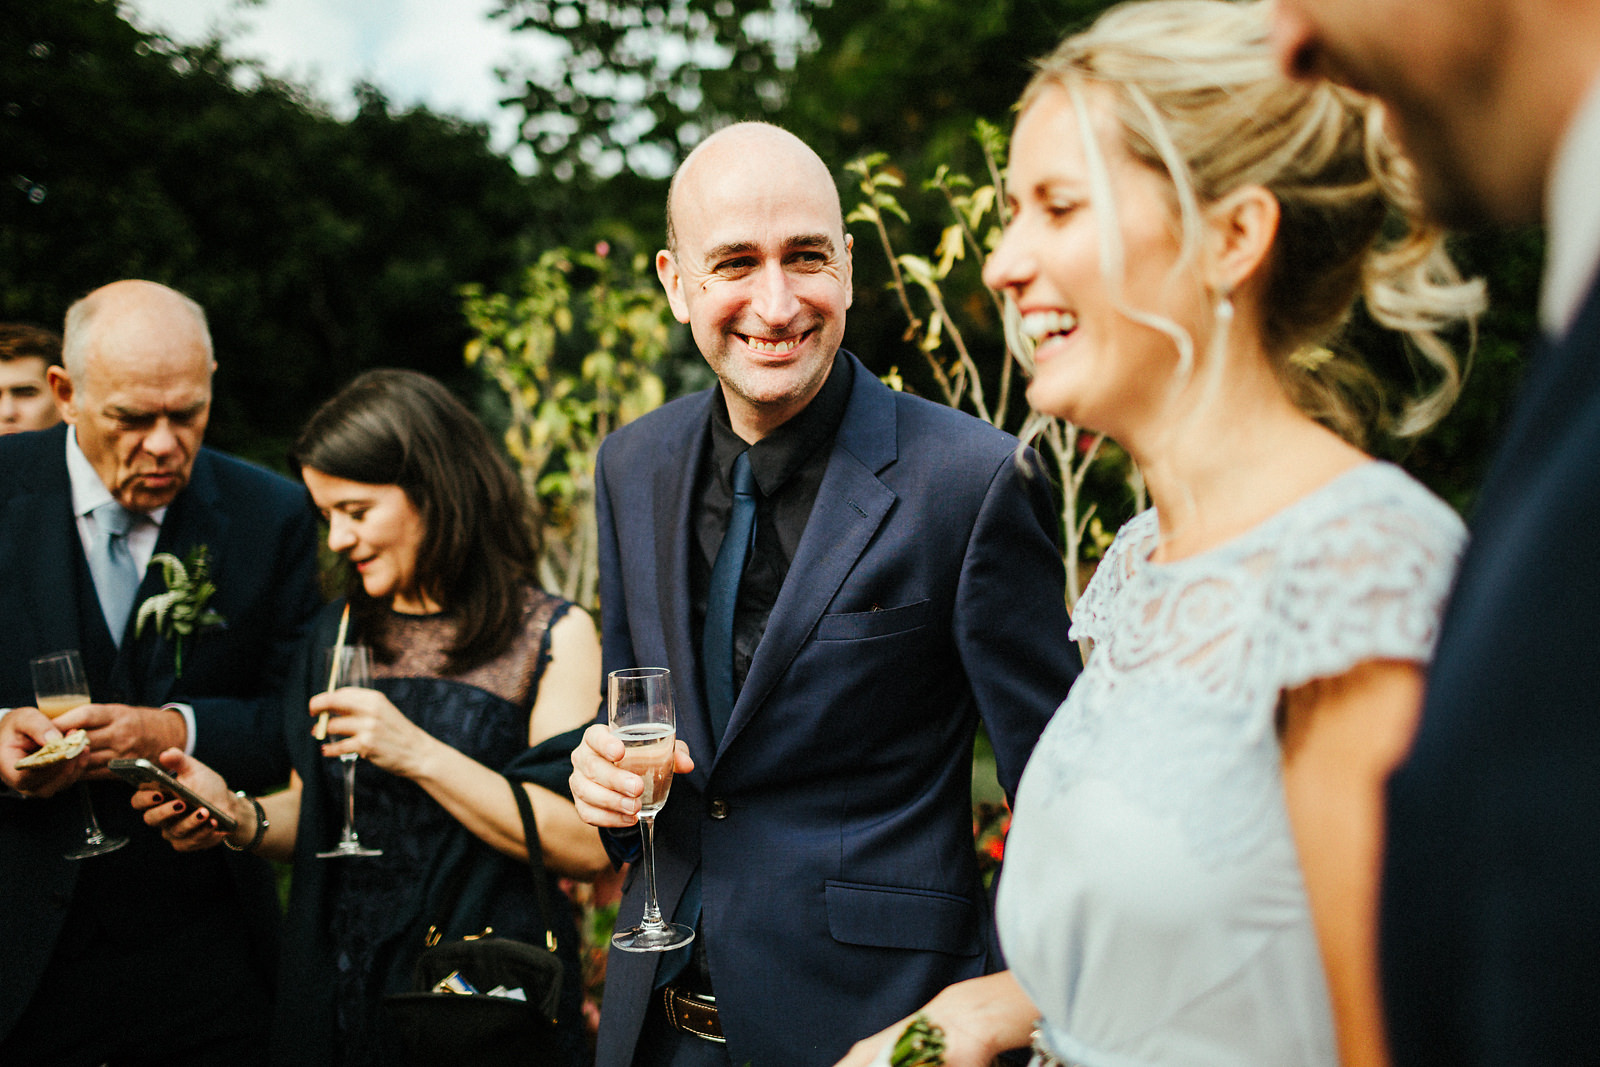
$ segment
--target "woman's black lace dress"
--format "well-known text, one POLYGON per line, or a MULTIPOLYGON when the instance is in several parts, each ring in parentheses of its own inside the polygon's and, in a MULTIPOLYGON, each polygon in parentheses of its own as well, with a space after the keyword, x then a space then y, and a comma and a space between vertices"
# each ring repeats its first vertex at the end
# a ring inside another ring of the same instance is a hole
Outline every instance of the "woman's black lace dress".
MULTIPOLYGON (((447 941, 491 929, 499 936, 540 944, 544 941, 530 867, 484 845, 418 785, 361 762, 356 772, 356 826, 364 845, 384 850, 378 857, 319 859, 313 854, 336 843, 341 822, 342 771, 337 761, 317 755, 303 698, 288 714, 291 750, 304 785, 283 961, 275 1061, 367 1065, 392 1062, 380 1009, 384 995, 405 990, 428 928, 436 924, 447 941)), ((447 616, 382 615, 377 622, 382 634, 362 635, 364 643, 398 652, 392 662, 375 662, 375 683, 410 720, 443 742, 510 777, 565 792, 575 731, 528 749, 528 718, 549 653, 549 628, 570 606, 566 601, 530 589, 522 634, 505 654, 464 674, 447 677, 442 672, 454 624, 447 616)), ((583 1046, 577 932, 566 898, 551 880, 551 898, 562 914, 550 917, 567 970, 560 1021, 573 1065, 580 1061, 583 1046)), ((333 643, 320 624, 307 647, 333 643)))

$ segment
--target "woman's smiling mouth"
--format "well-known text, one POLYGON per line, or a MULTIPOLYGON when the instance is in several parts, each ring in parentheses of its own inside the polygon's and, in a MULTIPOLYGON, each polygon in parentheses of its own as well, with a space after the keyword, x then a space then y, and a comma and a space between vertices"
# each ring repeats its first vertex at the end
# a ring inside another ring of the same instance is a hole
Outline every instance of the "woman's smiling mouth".
POLYGON ((1074 331, 1078 324, 1078 317, 1071 312, 1059 311, 1034 311, 1022 315, 1021 326, 1023 334, 1036 343, 1040 343, 1059 336, 1064 337, 1074 331))

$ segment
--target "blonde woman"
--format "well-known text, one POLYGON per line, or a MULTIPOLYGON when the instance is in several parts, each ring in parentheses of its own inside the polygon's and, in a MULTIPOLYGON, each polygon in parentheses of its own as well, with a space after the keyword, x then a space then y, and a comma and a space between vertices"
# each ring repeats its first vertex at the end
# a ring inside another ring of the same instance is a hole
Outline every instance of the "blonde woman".
MULTIPOLYGON (((1086 670, 1036 748, 1020 786, 998 901, 1002 944, 1012 970, 949 988, 924 1013, 945 1031, 949 1064, 986 1064, 998 1051, 1034 1043, 1037 1063, 1106 1067, 1373 1064, 1385 1061, 1375 973, 1375 911, 1384 779, 1410 741, 1440 610, 1464 535, 1458 517, 1406 474, 1362 451, 1369 430, 1416 434, 1446 412, 1460 382, 1456 361, 1436 332, 1479 311, 1482 286, 1460 282, 1437 237, 1410 222, 1409 174, 1368 102, 1332 87, 1287 84, 1275 75, 1263 3, 1157 0, 1118 6, 1044 60, 1020 101, 1006 184, 1013 217, 986 268, 987 283, 1010 294, 1034 348, 1033 408, 1112 435, 1141 465, 1154 507, 1124 526, 1078 605, 1073 635, 1093 648, 1086 670), (1377 323, 1403 332, 1430 369, 1428 392, 1386 415, 1379 383, 1340 351, 1339 334, 1359 298, 1377 323)), ((882 1058, 903 1025, 859 1043, 847 1063, 882 1058)))

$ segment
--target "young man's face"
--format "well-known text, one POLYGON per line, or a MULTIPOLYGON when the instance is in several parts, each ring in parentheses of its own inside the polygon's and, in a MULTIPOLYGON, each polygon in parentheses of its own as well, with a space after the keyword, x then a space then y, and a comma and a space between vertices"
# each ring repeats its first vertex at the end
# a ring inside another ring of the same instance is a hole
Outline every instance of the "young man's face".
POLYGON ((8 360, 0 360, 0 435, 48 428, 61 420, 46 375, 47 364, 42 357, 26 356, 8 360))

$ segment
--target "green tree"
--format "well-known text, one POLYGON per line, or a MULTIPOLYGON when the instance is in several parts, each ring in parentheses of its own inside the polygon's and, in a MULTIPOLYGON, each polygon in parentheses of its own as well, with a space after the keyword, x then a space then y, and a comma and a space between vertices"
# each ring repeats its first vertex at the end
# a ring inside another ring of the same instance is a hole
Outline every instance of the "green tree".
POLYGON ((719 116, 745 116, 753 110, 774 111, 785 102, 797 52, 810 45, 803 16, 817 0, 501 0, 500 12, 516 29, 555 38, 563 47, 559 65, 519 73, 519 105, 526 117, 522 133, 543 165, 561 180, 607 178, 621 171, 662 179, 719 116))
MULTIPOLYGON (((852 202, 845 162, 879 152, 875 173, 898 180, 895 249, 921 250, 937 263, 956 198, 971 193, 948 185, 958 175, 976 175, 979 189, 993 178, 970 131, 979 118, 1009 128, 1009 111, 1029 76, 1029 63, 1111 4, 1106 0, 998 0, 978 5, 940 0, 603 0, 501 0, 504 15, 526 30, 560 37, 569 57, 558 73, 518 80, 527 139, 549 163, 599 200, 623 182, 634 231, 659 236, 665 182, 658 181, 706 131, 730 120, 761 117, 793 129, 833 166, 852 202)), ((1480 330, 1471 375, 1458 408, 1420 443, 1394 442, 1384 454, 1401 461, 1459 508, 1467 509, 1499 433, 1499 421, 1520 372, 1524 339, 1531 334, 1541 246, 1536 235, 1521 233, 1464 239, 1457 245, 1465 266, 1489 278, 1494 303, 1480 330)), ((855 222, 857 290, 845 342, 879 375, 897 375, 913 392, 948 398, 935 365, 917 350, 943 322, 931 307, 908 312, 898 294, 895 253, 881 255, 879 236, 862 218, 855 222)), ((939 280, 947 312, 960 319, 971 366, 964 371, 958 406, 1005 394, 1008 368, 996 307, 975 276, 981 253, 974 249, 939 280)), ((1358 323, 1350 342, 1388 376, 1403 383, 1414 370, 1401 347, 1358 323)), ((1099 517, 1113 530, 1127 510, 1109 506, 1122 489, 1094 471, 1085 491, 1106 502, 1099 517)), ((1011 403, 989 412, 1001 425, 1019 430, 1024 406, 1011 403)))
MULTIPOLYGON (((996 0, 983 4, 956 4, 943 0, 603 0, 501 0, 501 14, 524 32, 551 35, 562 43, 565 60, 554 70, 518 73, 513 104, 525 113, 524 138, 552 171, 603 199, 625 203, 634 232, 661 239, 666 175, 707 132, 730 121, 753 118, 779 122, 815 147, 847 187, 844 163, 868 152, 885 152, 891 171, 930 176, 941 164, 958 173, 979 173, 984 161, 969 134, 978 118, 1002 123, 1029 75, 1028 62, 1108 4, 1106 0, 996 0), (628 186, 625 198, 609 195, 620 182, 628 186)), ((880 375, 898 368, 908 390, 938 396, 940 386, 906 343, 906 322, 893 292, 890 265, 857 245, 855 298, 845 343, 880 375)), ((943 228, 943 199, 915 188, 907 198, 907 247, 933 247, 943 228)), ((1007 365, 1002 348, 986 346, 972 353, 991 391, 1007 365)), ((1017 430, 1023 413, 1014 406, 1005 425, 1017 430)), ((693 360, 693 353, 679 348, 679 359, 693 360)), ((857 228, 857 242, 873 236, 857 228)), ((997 320, 985 328, 998 337, 997 320)))
POLYGON ((463 288, 464 313, 475 334, 466 349, 466 363, 477 366, 502 393, 506 406, 504 440, 531 502, 535 502, 541 537, 539 569, 542 586, 592 609, 598 606, 598 565, 594 483, 598 448, 608 432, 659 406, 666 397, 662 376, 672 319, 665 295, 648 268, 648 256, 615 255, 604 243, 589 253, 560 248, 547 251, 525 271, 514 292, 489 292, 477 284, 463 288))
POLYGON ((120 17, 115 0, 43 0, 9 6, 0 33, 0 318, 59 323, 67 305, 88 290, 118 277, 144 276, 189 292, 207 308, 220 362, 211 442, 275 463, 311 408, 356 371, 381 364, 426 370, 464 387, 473 382, 459 362, 469 332, 455 292, 466 281, 502 284, 564 225, 535 187, 489 147, 486 128, 419 109, 397 111, 373 88, 358 90, 356 116, 343 122, 305 92, 226 54, 223 41, 185 47, 135 29, 120 17))

